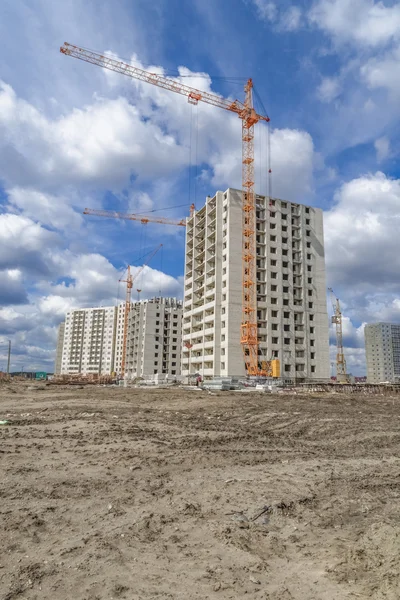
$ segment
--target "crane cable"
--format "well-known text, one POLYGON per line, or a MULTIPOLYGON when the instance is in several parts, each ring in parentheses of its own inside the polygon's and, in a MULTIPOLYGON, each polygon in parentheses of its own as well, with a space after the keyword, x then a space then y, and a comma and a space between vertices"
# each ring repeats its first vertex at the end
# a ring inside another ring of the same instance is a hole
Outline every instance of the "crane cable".
MULTIPOLYGON (((271 199, 272 195, 272 183, 271 148, 271 133, 270 122, 266 123, 267 147, 267 178, 266 182, 267 194, 268 199, 271 199)), ((254 91, 255 98, 260 107, 260 112, 265 115, 268 115, 261 97, 255 86, 254 91)))
POLYGON ((196 112, 195 133, 195 168, 194 189, 194 198, 193 202, 196 207, 197 184, 198 170, 198 105, 195 106, 196 112))
POLYGON ((190 108, 189 131, 189 156, 188 179, 188 198, 189 206, 191 203, 191 182, 192 160, 192 140, 193 118, 193 106, 194 105, 190 104, 190 108))
MULTIPOLYGON (((139 244, 140 254, 144 253, 143 252, 144 246, 144 237, 146 233, 146 229, 143 225, 143 227, 141 227, 141 231, 139 244)), ((139 280, 136 282, 137 288, 136 288, 138 292, 138 302, 140 299, 140 293, 138 290, 142 288, 141 287, 140 283, 142 279, 143 274, 143 270, 139 276, 139 280)))
MULTIPOLYGON (((147 248, 147 235, 148 229, 147 227, 143 227, 144 233, 143 246, 143 250, 146 246, 147 248)), ((139 277, 140 281, 140 289, 144 288, 143 287, 143 278, 145 271, 146 268, 145 265, 141 272, 139 277)))

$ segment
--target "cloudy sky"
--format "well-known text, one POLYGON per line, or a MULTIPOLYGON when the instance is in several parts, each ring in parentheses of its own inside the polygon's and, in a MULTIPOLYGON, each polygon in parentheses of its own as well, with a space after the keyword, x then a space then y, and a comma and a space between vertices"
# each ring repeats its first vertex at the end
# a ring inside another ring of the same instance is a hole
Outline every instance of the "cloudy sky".
MULTIPOLYGON (((143 298, 155 294, 182 295, 184 229, 82 216, 85 207, 160 214, 179 219, 187 214, 192 201, 200 208, 207 194, 240 184, 240 121, 233 115, 207 105, 193 107, 182 97, 64 56, 58 50, 65 40, 180 79, 187 85, 242 99, 244 78, 253 77, 258 95, 271 118, 272 195, 324 208, 328 281, 340 298, 345 312, 344 331, 349 371, 364 373, 363 323, 378 320, 400 321, 400 167, 397 160, 400 138, 400 4, 394 1, 354 0, 275 1, 263 0, 63 0, 1 0, 0 15, 0 370, 6 366, 7 339, 13 342, 12 370, 52 369, 58 325, 68 308, 112 304, 123 298, 124 286, 118 282, 128 264, 137 265, 161 242, 163 246, 139 280, 143 298)), ((256 188, 266 192, 267 140, 265 128, 258 127, 256 188)))

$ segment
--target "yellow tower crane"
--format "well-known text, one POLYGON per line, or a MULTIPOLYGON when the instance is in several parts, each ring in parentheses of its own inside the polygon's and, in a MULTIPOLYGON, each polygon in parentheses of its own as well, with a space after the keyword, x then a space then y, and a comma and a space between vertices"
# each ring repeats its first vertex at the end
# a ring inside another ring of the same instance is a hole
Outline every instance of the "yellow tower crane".
POLYGON ((342 316, 339 299, 335 295, 332 288, 328 288, 331 295, 333 310, 333 315, 331 321, 336 326, 336 343, 337 347, 336 360, 336 379, 337 383, 349 383, 349 377, 347 373, 345 356, 343 347, 342 316))
POLYGON ((253 81, 249 78, 244 88, 245 94, 244 101, 226 99, 219 95, 189 87, 174 79, 165 77, 156 73, 149 72, 129 64, 124 63, 113 58, 66 42, 59 50, 63 54, 151 84, 187 97, 189 103, 197 105, 200 101, 234 113, 241 119, 242 125, 242 298, 241 343, 247 375, 259 375, 263 376, 271 374, 259 363, 258 346, 256 279, 256 201, 254 187, 254 126, 260 121, 269 122, 269 116, 256 113, 253 104, 253 81))

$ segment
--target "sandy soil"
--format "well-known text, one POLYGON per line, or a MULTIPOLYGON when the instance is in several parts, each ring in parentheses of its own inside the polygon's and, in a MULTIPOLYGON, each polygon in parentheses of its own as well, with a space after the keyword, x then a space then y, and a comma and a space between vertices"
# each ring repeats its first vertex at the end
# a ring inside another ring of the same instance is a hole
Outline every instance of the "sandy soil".
POLYGON ((110 388, 61 388, 15 384, 0 386, 0 419, 10 419, 10 425, 0 426, 1 484, 0 599, 80 600, 127 599, 195 599, 326 600, 354 598, 400 599, 400 398, 278 396, 172 390, 145 391, 110 388))

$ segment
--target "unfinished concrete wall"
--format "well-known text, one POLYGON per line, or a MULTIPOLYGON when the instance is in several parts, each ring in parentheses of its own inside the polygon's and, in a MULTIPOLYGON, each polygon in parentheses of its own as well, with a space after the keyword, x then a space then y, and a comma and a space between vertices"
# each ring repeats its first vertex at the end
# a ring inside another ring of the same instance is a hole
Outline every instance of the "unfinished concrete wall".
POLYGON ((159 297, 134 303, 130 313, 128 334, 126 371, 128 378, 144 377, 146 378, 158 374, 173 378, 181 375, 182 319, 182 303, 175 298, 165 298, 159 297))
MULTIPOLYGON (((299 380, 329 378, 328 316, 326 302, 324 245, 322 213, 320 209, 256 195, 256 224, 257 310, 260 361, 280 358, 282 377, 299 380)), ((242 195, 240 190, 229 189, 206 199, 206 205, 187 221, 185 264, 185 286, 183 328, 183 341, 193 344, 190 352, 184 349, 182 373, 188 375, 190 358, 190 373, 200 372, 204 377, 222 375, 245 375, 243 354, 240 343, 240 326, 242 319, 242 195)))
POLYGON ((62 359, 64 340, 65 322, 62 322, 59 326, 57 341, 56 354, 54 373, 57 375, 61 374, 62 364, 62 359))

